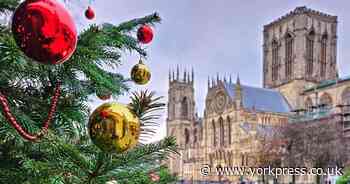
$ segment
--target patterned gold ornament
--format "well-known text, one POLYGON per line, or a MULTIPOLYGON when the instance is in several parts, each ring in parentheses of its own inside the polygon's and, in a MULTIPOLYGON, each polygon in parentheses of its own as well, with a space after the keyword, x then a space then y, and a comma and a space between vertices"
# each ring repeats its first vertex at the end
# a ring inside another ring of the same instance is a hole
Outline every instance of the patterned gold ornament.
POLYGON ((139 64, 134 65, 131 71, 131 78, 136 84, 143 85, 147 84, 150 81, 151 75, 150 69, 144 64, 143 63, 141 59, 140 58, 139 64))
POLYGON ((111 103, 106 103, 100 106, 94 111, 90 117, 89 121, 88 126, 89 133, 93 143, 103 151, 108 152, 121 153, 133 147, 137 144, 139 138, 140 132, 140 122, 138 118, 126 105, 118 103, 113 102, 111 103))

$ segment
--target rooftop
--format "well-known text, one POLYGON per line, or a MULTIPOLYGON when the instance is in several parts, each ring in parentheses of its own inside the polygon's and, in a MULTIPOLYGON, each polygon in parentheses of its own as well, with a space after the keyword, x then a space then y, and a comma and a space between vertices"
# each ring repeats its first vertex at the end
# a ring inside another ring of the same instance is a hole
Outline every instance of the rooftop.
POLYGON ((333 86, 340 83, 345 82, 350 80, 350 76, 347 76, 345 77, 333 80, 327 80, 323 81, 320 83, 314 86, 306 88, 304 91, 304 93, 305 93, 318 89, 322 89, 324 88, 333 86))
POLYGON ((320 16, 330 18, 328 19, 336 22, 337 20, 337 16, 332 15, 328 14, 315 10, 308 8, 305 6, 299 6, 301 7, 296 7, 296 8, 285 15, 280 17, 279 18, 264 26, 265 28, 271 26, 275 24, 292 16, 303 14, 306 14, 320 16))
MULTIPOLYGON (((284 97, 279 91, 271 89, 262 88, 254 87, 243 85, 241 85, 243 102, 243 107, 249 109, 254 109, 258 111, 268 112, 285 113, 286 113, 291 111, 290 106, 287 101, 284 97)), ((231 99, 234 100, 235 96, 235 90, 237 85, 232 83, 224 82, 224 86, 231 99)))

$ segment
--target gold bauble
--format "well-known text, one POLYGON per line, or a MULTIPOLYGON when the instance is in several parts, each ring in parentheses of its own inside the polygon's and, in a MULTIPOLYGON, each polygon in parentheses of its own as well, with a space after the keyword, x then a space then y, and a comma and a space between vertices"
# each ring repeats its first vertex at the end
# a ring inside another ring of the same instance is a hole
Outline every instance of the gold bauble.
POLYGON ((135 146, 138 142, 139 137, 140 133, 140 123, 139 119, 126 105, 118 103, 113 102, 111 103, 106 103, 100 106, 94 111, 90 117, 89 121, 88 126, 89 133, 93 143, 103 151, 108 152, 121 153, 135 146))
POLYGON ((146 84, 150 81, 151 75, 150 69, 144 64, 143 63, 141 59, 139 62, 139 64, 134 65, 131 71, 131 79, 137 84, 142 85, 146 84))

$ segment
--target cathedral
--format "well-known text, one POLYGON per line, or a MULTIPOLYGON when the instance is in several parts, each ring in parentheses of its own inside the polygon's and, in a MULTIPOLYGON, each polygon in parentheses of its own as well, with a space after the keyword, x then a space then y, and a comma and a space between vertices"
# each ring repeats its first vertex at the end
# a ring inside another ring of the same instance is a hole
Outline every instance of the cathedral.
MULTIPOLYGON (((175 72, 169 73, 168 108, 167 125, 167 135, 176 137, 180 154, 171 158, 166 162, 172 173, 176 174, 183 183, 195 183, 229 181, 236 182, 242 180, 242 176, 219 176, 212 174, 205 176, 201 175, 200 170, 203 165, 219 166, 251 166, 257 160, 256 156, 259 144, 259 137, 267 135, 272 127, 285 125, 291 121, 290 117, 297 112, 312 113, 316 107, 320 107, 324 110, 323 117, 340 111, 339 106, 350 104, 350 78, 340 78, 337 69, 337 16, 327 14, 304 7, 299 7, 263 27, 263 87, 254 87, 242 83, 238 76, 235 80, 217 77, 208 81, 204 115, 200 118, 195 111, 194 72, 181 74, 178 68, 175 72)), ((343 132, 350 135, 350 121, 345 121, 343 132)), ((260 178, 247 176, 250 181, 258 182, 260 178)), ((313 178, 303 178, 305 184, 313 178)), ((313 116, 311 118, 316 119, 321 117, 313 116)))

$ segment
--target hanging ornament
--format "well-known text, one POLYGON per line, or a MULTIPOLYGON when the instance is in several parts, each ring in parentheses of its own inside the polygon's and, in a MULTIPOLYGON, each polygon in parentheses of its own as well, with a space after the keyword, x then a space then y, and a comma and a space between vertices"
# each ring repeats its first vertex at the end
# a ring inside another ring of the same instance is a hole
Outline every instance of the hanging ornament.
POLYGON ((104 100, 109 100, 111 97, 112 93, 109 91, 107 92, 97 92, 96 95, 99 99, 104 100))
POLYGON ((137 32, 137 37, 140 42, 144 44, 147 44, 151 42, 153 38, 153 31, 151 27, 147 25, 144 25, 140 27, 137 32))
POLYGON ((68 11, 60 4, 55 0, 26 0, 20 4, 14 13, 12 20, 12 32, 18 46, 23 51, 25 55, 32 59, 44 64, 59 64, 67 61, 76 49, 77 41, 77 30, 74 22, 68 11))
POLYGON ((85 17, 90 20, 91 20, 95 18, 95 14, 93 9, 92 9, 89 5, 85 12, 85 17))
POLYGON ((154 172, 150 172, 149 175, 149 176, 151 180, 151 181, 156 182, 158 182, 160 180, 160 176, 158 175, 154 172))
POLYGON ((102 31, 103 29, 103 25, 96 25, 98 26, 95 25, 91 27, 93 32, 97 33, 102 31))
POLYGON ((134 65, 131 71, 131 78, 136 84, 143 85, 147 84, 150 81, 151 75, 150 69, 143 63, 141 59, 140 59, 138 64, 134 65))
POLYGON ((93 143, 103 151, 108 152, 121 153, 133 147, 137 144, 139 138, 140 132, 140 122, 137 116, 125 105, 118 103, 105 103, 97 108, 91 115, 89 120, 88 127, 89 133, 93 143))
POLYGON ((30 141, 35 141, 39 139, 45 134, 46 134, 50 124, 52 120, 57 107, 58 100, 60 95, 60 82, 56 85, 54 97, 52 98, 51 103, 50 110, 46 119, 43 123, 41 129, 38 133, 34 134, 32 134, 25 130, 18 122, 14 116, 11 112, 6 96, 0 92, 0 105, 2 108, 2 112, 7 121, 10 123, 23 138, 30 141))
POLYGON ((115 180, 111 180, 111 181, 106 182, 106 184, 117 184, 119 183, 115 180))

